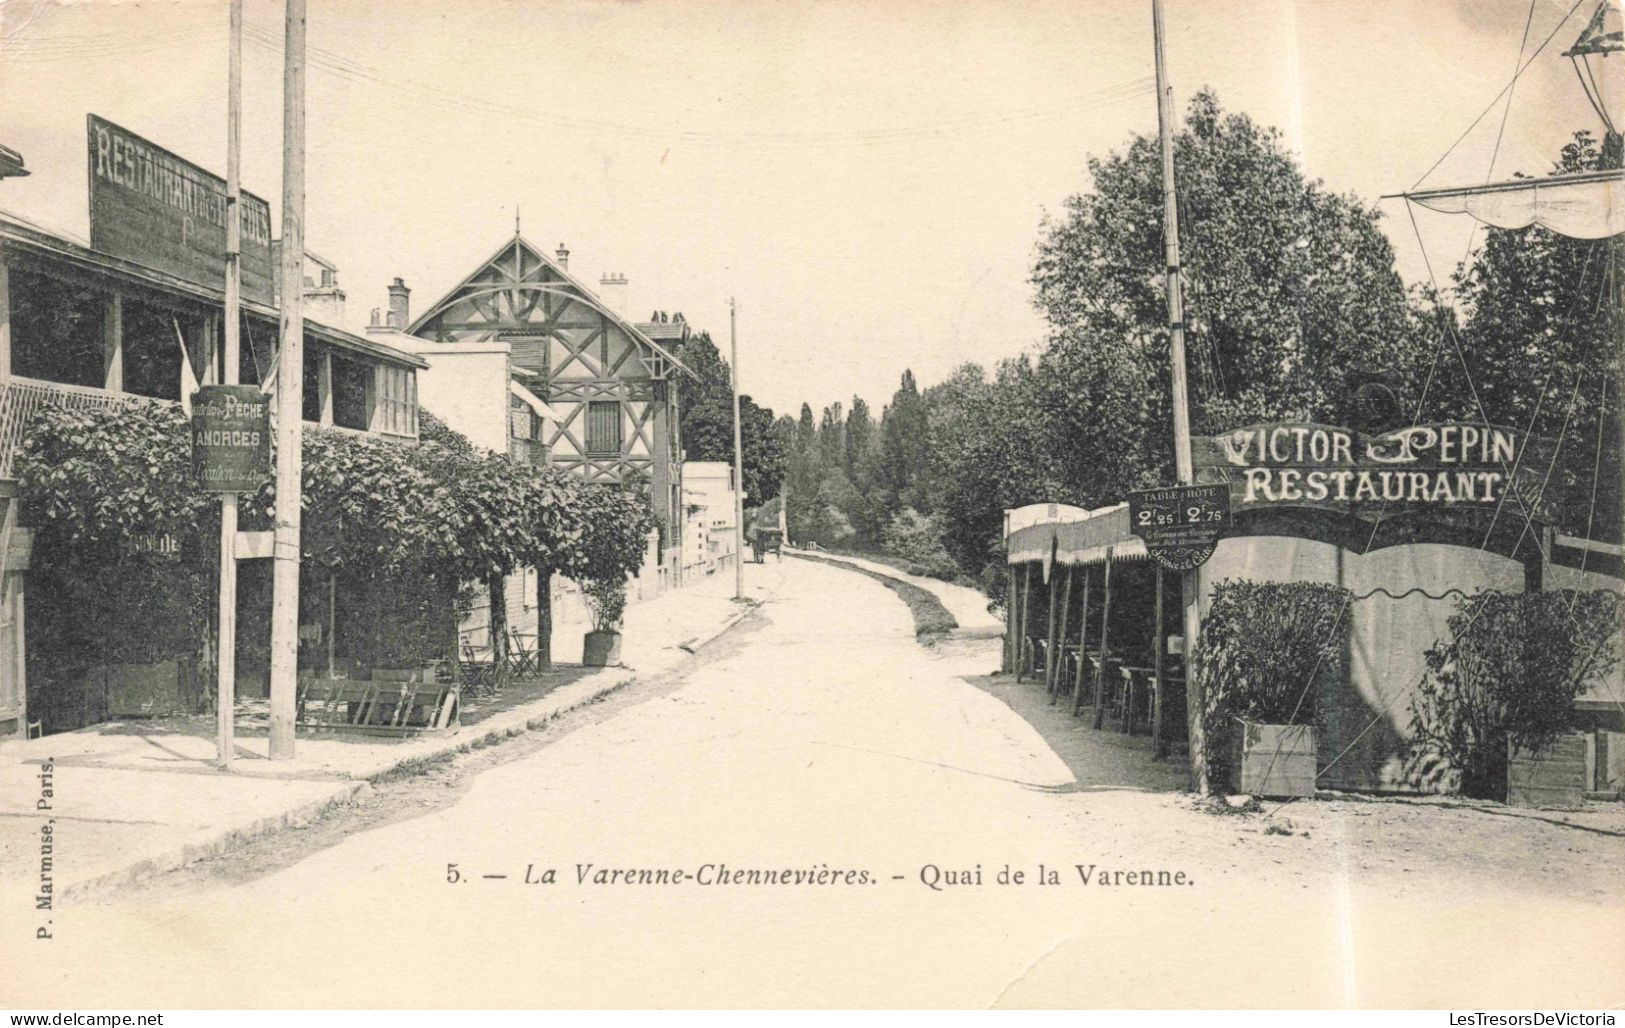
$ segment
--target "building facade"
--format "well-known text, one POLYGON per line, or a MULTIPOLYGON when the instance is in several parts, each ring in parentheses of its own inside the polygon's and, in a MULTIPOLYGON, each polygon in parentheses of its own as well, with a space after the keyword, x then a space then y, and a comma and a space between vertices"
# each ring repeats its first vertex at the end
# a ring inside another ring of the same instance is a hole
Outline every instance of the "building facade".
MULTIPOLYGON (((31 555, 30 534, 19 522, 15 470, 18 451, 34 417, 45 405, 91 408, 145 403, 177 404, 197 386, 223 381, 222 323, 223 295, 217 288, 183 280, 158 269, 92 249, 86 244, 18 217, 0 214, 0 584, 0 738, 26 733, 31 722, 54 721, 49 729, 120 713, 154 712, 152 691, 126 689, 110 678, 97 701, 76 713, 30 710, 26 665, 27 574, 31 555)), ((418 432, 417 374, 426 364, 419 356, 307 319, 304 343, 304 420, 314 426, 414 441, 418 432)), ((263 384, 271 394, 279 315, 272 306, 243 301, 239 382, 263 384)), ((161 673, 141 678, 161 691, 170 687, 161 673)))
POLYGON ((568 272, 568 251, 561 246, 551 258, 516 234, 459 284, 417 316, 411 317, 401 281, 392 287, 390 319, 410 334, 432 343, 471 346, 505 343, 510 347, 509 363, 523 388, 544 403, 553 416, 544 418, 518 396, 509 411, 532 426, 544 460, 591 483, 639 485, 647 490, 661 526, 662 567, 669 562, 680 568, 682 464, 674 376, 687 371, 676 357, 568 272))

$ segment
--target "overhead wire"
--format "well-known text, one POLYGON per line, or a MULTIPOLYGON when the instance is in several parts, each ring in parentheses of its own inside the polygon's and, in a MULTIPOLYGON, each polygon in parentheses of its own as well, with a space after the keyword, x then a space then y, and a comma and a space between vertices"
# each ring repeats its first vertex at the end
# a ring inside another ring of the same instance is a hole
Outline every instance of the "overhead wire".
POLYGON ((1514 75, 1512 80, 1501 90, 1446 150, 1411 187, 1414 192, 1454 151, 1501 99, 1510 92, 1515 82, 1539 56, 1565 24, 1586 0, 1577 0, 1574 4, 1514 75))

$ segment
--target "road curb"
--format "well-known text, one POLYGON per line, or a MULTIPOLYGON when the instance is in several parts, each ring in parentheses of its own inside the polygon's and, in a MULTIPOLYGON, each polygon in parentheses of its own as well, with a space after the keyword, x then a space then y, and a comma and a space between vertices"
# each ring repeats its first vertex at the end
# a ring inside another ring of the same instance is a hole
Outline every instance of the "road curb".
MULTIPOLYGON (((307 801, 282 812, 231 827, 203 839, 183 843, 171 849, 122 868, 61 887, 60 898, 77 901, 110 893, 204 859, 219 856, 266 836, 306 825, 334 808, 351 805, 371 791, 373 785, 391 778, 417 775, 456 756, 540 730, 565 715, 595 703, 639 681, 645 674, 657 676, 671 669, 642 672, 630 669, 626 675, 587 695, 567 701, 548 703, 542 698, 534 710, 518 710, 483 730, 475 725, 471 734, 452 737, 430 750, 400 757, 342 784, 324 797, 307 801)), ((728 632, 761 606, 759 600, 731 613, 716 630, 678 646, 689 655, 728 632)))
POLYGON ((466 737, 454 737, 431 750, 402 757, 335 788, 330 794, 298 804, 284 811, 228 828, 204 838, 184 843, 130 865, 64 886, 59 892, 63 900, 81 900, 116 891, 207 858, 219 856, 264 837, 308 824, 332 809, 352 804, 372 791, 373 785, 392 777, 416 775, 455 756, 500 743, 543 728, 564 715, 594 703, 638 681, 638 675, 631 674, 582 698, 543 707, 466 737))
POLYGON ((742 608, 729 616, 719 628, 708 634, 694 638, 679 644, 678 648, 687 653, 692 654, 719 638, 743 621, 762 605, 760 601, 752 601, 749 605, 742 608))
POLYGON ((182 844, 171 850, 86 880, 64 886, 60 892, 61 900, 79 900, 120 889, 200 860, 226 853, 260 837, 310 823, 329 809, 354 802, 357 796, 372 789, 368 781, 353 781, 340 786, 326 796, 305 802, 280 813, 267 816, 203 839, 182 844))

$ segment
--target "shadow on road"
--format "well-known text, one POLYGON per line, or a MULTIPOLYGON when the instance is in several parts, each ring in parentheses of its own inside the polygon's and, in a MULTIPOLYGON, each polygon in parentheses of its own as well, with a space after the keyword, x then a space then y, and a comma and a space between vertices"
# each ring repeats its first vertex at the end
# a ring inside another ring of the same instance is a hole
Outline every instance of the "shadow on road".
POLYGON ((1129 736, 1110 729, 1095 730, 1089 713, 1072 718, 1068 701, 1051 706, 1041 683, 1028 682, 1017 684, 1012 676, 1001 674, 963 677, 966 682, 1002 701, 1027 722, 1071 771, 1075 782, 1065 786, 1033 786, 1048 792, 1063 793, 1105 791, 1176 792, 1185 790, 1189 781, 1184 760, 1177 756, 1160 760, 1153 759, 1149 736, 1129 736))

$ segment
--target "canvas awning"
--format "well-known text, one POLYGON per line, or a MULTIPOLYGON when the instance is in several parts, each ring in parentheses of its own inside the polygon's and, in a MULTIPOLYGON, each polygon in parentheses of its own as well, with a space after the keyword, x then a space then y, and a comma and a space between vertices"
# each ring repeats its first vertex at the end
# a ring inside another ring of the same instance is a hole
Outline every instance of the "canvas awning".
POLYGON ((544 420, 555 421, 559 419, 557 412, 548 404, 518 382, 510 380, 509 386, 510 394, 522 402, 534 411, 536 415, 544 420))
POLYGON ((1129 531, 1128 506, 1124 503, 1089 511, 1063 504, 1037 504, 1007 512, 1006 519, 1007 562, 1012 565, 1034 562, 1042 563, 1044 578, 1048 579, 1051 561, 1073 567, 1105 561, 1109 549, 1112 559, 1144 559, 1147 555, 1143 542, 1129 531))
POLYGON ((1105 561, 1109 551, 1112 559, 1146 559, 1147 553, 1143 541, 1130 531, 1128 505, 1124 503, 1091 512, 1089 520, 1056 526, 1057 545, 1055 559, 1059 563, 1075 567, 1105 561))
POLYGON ((1426 208, 1443 213, 1471 215, 1482 222, 1502 229, 1520 229, 1534 224, 1570 238, 1597 239, 1625 233, 1625 169, 1538 178, 1519 179, 1480 186, 1423 190, 1399 195, 1426 208))

